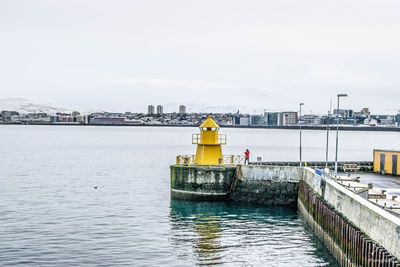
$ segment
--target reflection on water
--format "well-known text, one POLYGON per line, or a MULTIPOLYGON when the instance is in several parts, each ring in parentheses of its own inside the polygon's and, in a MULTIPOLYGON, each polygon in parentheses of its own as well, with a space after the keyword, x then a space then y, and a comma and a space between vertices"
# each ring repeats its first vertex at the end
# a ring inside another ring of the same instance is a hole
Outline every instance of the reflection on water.
POLYGON ((186 263, 190 261, 197 265, 215 265, 219 264, 236 265, 301 266, 335 266, 336 262, 320 242, 316 239, 311 230, 299 216, 296 209, 276 207, 272 208, 238 203, 231 203, 191 202, 176 200, 171 200, 171 209, 170 214, 172 234, 171 240, 179 259, 186 263))
POLYGON ((223 249, 220 243, 218 238, 221 232, 220 218, 216 216, 208 216, 210 217, 199 218, 196 223, 194 227, 195 232, 199 235, 199 237, 194 247, 195 249, 196 255, 198 255, 198 261, 207 263, 210 262, 217 262, 221 260, 221 256, 217 252, 223 249))

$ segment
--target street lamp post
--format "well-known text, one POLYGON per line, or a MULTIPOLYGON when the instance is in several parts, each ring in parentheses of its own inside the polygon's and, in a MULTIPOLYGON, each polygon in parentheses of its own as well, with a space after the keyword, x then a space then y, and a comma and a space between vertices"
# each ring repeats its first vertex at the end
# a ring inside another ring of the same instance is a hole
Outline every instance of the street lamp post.
POLYGON ((331 120, 332 106, 332 98, 330 101, 330 108, 328 112, 328 120, 327 133, 326 150, 326 164, 325 168, 328 168, 328 157, 329 151, 328 153, 329 147, 329 134, 331 121, 329 120, 331 120))
POLYGON ((337 160, 338 154, 338 132, 339 116, 338 118, 339 112, 339 103, 340 97, 346 97, 349 95, 345 94, 338 94, 337 96, 338 102, 337 100, 337 105, 336 118, 337 122, 336 137, 336 145, 335 162, 335 177, 337 177, 337 170, 338 164, 337 160))
POLYGON ((300 137, 299 153, 300 159, 299 166, 302 167, 302 132, 301 115, 301 111, 302 107, 304 104, 305 103, 301 103, 299 104, 300 108, 299 117, 298 123, 299 121, 299 127, 300 133, 299 131, 300 137))

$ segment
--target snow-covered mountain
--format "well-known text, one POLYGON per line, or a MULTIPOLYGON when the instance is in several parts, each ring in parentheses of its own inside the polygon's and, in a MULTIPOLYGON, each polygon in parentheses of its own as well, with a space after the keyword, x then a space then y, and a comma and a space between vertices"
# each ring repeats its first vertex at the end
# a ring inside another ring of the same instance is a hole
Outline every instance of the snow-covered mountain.
POLYGON ((54 114, 58 112, 70 113, 75 110, 63 107, 52 104, 45 104, 22 98, 4 98, 0 100, 0 111, 6 110, 11 111, 17 111, 20 113, 41 113, 54 114))

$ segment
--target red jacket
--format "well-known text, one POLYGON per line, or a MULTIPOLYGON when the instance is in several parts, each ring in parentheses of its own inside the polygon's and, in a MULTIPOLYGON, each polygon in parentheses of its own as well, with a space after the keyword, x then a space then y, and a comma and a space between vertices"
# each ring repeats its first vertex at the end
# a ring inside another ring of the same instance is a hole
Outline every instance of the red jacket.
POLYGON ((250 154, 250 153, 251 152, 246 151, 245 153, 244 151, 245 157, 246 158, 248 159, 250 154))

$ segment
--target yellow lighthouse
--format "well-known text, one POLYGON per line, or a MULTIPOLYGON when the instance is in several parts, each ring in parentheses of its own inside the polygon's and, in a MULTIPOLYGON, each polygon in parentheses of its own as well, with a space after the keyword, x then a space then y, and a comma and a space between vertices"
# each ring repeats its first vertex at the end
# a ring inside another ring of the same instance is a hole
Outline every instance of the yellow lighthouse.
POLYGON ((197 149, 195 159, 195 165, 219 165, 224 164, 223 159, 221 145, 226 145, 226 135, 222 134, 218 134, 219 129, 219 125, 212 120, 210 115, 199 127, 200 129, 200 134, 192 134, 192 143, 197 145, 197 149))

